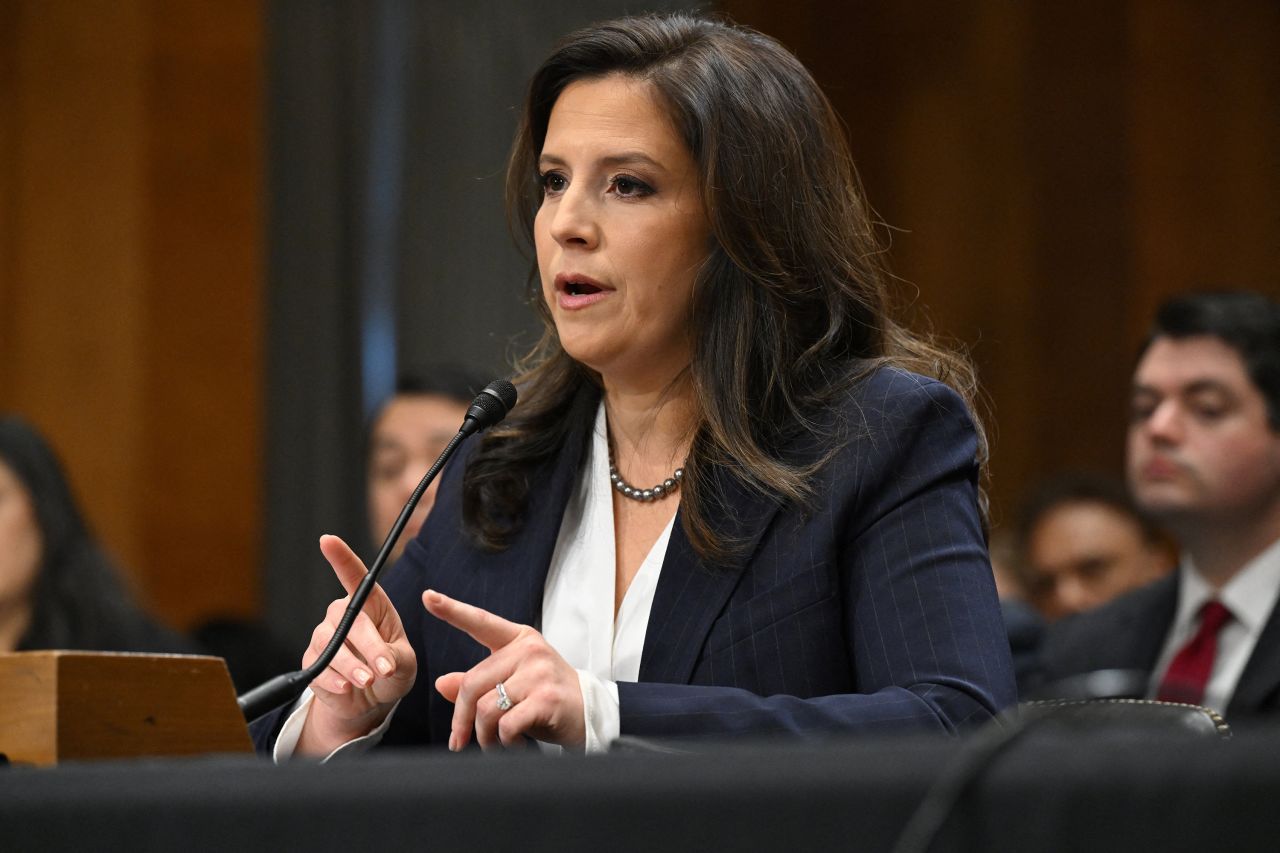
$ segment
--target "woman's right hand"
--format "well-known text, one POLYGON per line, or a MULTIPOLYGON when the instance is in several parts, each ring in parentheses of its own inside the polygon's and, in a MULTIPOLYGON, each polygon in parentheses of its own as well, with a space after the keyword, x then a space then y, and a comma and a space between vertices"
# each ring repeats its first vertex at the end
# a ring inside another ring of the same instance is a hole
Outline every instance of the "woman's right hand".
MULTIPOLYGON (((417 662, 396 610, 380 586, 375 586, 352 626, 348 638, 331 663, 310 685, 315 696, 295 750, 296 754, 327 755, 341 745, 374 730, 415 683, 417 662)), ((317 626, 302 659, 304 669, 316 660, 331 639, 350 601, 350 595, 367 574, 361 559, 337 536, 327 535, 320 537, 320 549, 349 595, 330 604, 324 620, 317 626)))

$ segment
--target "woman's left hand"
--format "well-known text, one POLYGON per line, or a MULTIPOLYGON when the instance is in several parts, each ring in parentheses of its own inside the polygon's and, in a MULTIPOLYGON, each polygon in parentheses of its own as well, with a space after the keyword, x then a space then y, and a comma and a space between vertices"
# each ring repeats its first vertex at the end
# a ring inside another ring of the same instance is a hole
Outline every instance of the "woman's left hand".
POLYGON ((465 748, 473 729, 481 748, 522 747, 526 735, 542 741, 580 750, 585 742, 584 704, 577 673, 533 627, 513 623, 481 609, 449 598, 429 589, 422 596, 427 612, 464 632, 491 650, 492 655, 468 671, 448 673, 436 679, 436 689, 455 705, 449 748, 455 751, 465 748), (512 707, 503 712, 499 707, 498 683, 503 685, 512 707))

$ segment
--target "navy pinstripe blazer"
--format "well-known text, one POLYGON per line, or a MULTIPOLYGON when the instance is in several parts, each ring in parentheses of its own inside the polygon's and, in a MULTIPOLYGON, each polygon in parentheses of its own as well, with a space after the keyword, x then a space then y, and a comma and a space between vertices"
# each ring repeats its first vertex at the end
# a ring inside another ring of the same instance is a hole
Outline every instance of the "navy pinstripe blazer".
MULTIPOLYGON (((979 518, 975 431, 961 399, 944 384, 899 370, 882 368, 865 379, 832 417, 846 422, 848 442, 812 483, 818 500, 805 512, 725 480, 725 501, 713 523, 746 546, 729 565, 707 566, 697 557, 679 523, 673 528, 649 619, 638 683, 619 684, 622 734, 663 736, 927 730, 949 732, 987 719, 1016 700, 1010 658, 979 518)), ((419 597, 427 586, 520 623, 537 624, 558 529, 586 446, 591 420, 584 417, 579 434, 535 482, 522 529, 505 552, 479 551, 461 532, 461 464, 450 465, 425 528, 391 572, 386 587, 403 620, 419 661, 418 682, 397 711, 383 743, 447 743, 453 707, 432 688, 436 676, 473 667, 488 653, 470 638, 425 613, 419 597)))

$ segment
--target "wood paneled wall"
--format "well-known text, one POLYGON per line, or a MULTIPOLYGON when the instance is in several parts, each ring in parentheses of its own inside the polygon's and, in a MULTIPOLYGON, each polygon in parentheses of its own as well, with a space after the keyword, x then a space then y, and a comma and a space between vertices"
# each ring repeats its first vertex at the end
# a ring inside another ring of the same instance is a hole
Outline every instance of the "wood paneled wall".
POLYGON ((917 303, 937 330, 972 348, 991 402, 993 499, 997 524, 1035 480, 1057 471, 1081 467, 1120 472, 1128 382, 1134 354, 1156 305, 1176 292, 1209 286, 1249 287, 1280 295, 1280 8, 1271 0, 1142 0, 1014 3, 997 0, 945 4, 824 0, 789 5, 760 0, 726 0, 720 4, 735 19, 777 37, 810 66, 844 118, 871 202, 894 231, 892 257, 895 271, 920 291, 917 303))
POLYGON ((260 8, 250 0, 0 0, 0 409, 19 412, 45 430, 62 457, 90 520, 156 611, 179 627, 215 613, 256 614, 261 533, 262 139, 263 39, 260 8))

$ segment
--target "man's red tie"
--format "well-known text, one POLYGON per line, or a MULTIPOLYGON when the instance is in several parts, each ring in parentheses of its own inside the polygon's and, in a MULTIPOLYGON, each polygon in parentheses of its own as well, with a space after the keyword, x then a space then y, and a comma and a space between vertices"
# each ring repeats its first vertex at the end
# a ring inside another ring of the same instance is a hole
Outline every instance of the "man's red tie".
POLYGON ((1158 690, 1157 700, 1193 704, 1201 704, 1211 675, 1216 654, 1218 633, 1224 624, 1232 618, 1229 610, 1217 600, 1210 600, 1200 610, 1200 624, 1197 633, 1173 658, 1158 690))

